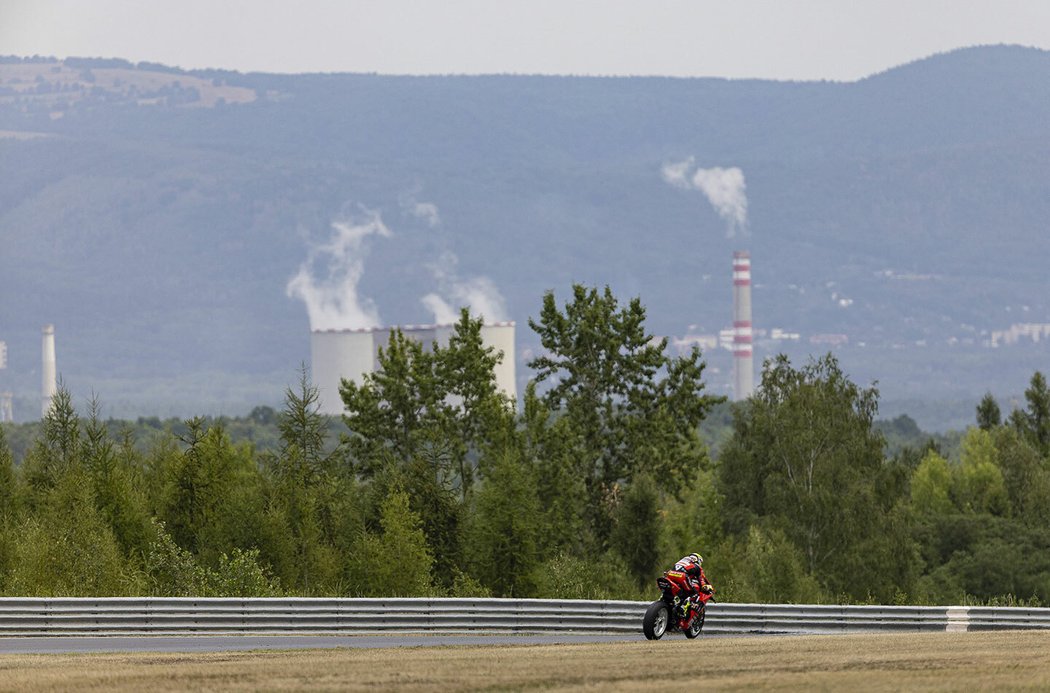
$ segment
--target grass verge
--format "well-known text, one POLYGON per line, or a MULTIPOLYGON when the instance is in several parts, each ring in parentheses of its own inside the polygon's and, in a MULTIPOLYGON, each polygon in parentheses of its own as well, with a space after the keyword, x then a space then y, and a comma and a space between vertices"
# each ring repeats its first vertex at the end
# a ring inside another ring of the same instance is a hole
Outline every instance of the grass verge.
POLYGON ((753 637, 567 645, 522 645, 238 652, 35 655, 0 655, 0 690, 149 691, 153 693, 174 690, 419 690, 663 690, 669 686, 698 684, 702 689, 785 689, 926 690, 1050 688, 1050 633, 1016 631, 992 633, 879 634, 784 637, 753 637))

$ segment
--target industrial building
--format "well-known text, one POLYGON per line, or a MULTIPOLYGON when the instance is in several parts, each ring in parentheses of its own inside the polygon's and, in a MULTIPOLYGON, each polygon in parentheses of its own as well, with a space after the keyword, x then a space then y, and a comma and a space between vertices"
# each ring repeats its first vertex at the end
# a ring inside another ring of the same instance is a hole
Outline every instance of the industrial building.
MULTIPOLYGON (((319 394, 320 414, 339 415, 344 411, 338 387, 343 378, 360 384, 366 374, 374 372, 378 366, 378 351, 387 345, 391 330, 400 329, 405 336, 419 341, 428 349, 433 345, 446 346, 453 331, 454 325, 406 325, 398 327, 334 330, 316 330, 311 332, 311 379, 319 394)), ((502 322, 482 325, 481 332, 483 344, 504 354, 495 369, 496 386, 514 401, 517 399, 516 384, 515 322, 502 322)))

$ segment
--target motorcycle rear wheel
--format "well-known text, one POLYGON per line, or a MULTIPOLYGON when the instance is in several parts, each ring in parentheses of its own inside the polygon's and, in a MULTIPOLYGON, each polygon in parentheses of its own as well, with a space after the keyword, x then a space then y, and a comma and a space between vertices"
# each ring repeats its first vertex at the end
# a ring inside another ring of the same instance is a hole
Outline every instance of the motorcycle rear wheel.
POLYGON ((643 620, 643 632, 648 640, 658 640, 663 636, 667 629, 670 613, 667 605, 662 601, 655 601, 648 607, 643 620))

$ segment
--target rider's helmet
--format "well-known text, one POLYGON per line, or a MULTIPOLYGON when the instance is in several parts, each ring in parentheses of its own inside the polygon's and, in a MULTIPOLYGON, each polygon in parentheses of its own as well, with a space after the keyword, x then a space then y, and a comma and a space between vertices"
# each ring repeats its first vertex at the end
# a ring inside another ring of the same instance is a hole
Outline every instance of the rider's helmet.
POLYGON ((691 553, 688 557, 692 562, 701 567, 703 561, 702 556, 697 553, 691 553))

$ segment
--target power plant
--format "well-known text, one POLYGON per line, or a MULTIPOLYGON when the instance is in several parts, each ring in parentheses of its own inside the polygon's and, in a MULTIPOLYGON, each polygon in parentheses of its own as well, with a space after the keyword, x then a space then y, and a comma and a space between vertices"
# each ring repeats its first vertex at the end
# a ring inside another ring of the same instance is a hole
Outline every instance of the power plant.
POLYGON ((55 347, 54 325, 49 324, 43 327, 42 358, 42 417, 46 417, 51 407, 53 397, 57 392, 57 369, 55 347))
MULTIPOLYGON (((339 390, 340 380, 345 379, 361 384, 365 375, 378 369, 378 353, 380 348, 386 348, 391 330, 399 328, 406 337, 419 341, 427 350, 434 344, 447 347, 454 326, 450 324, 437 325, 407 325, 398 327, 333 330, 312 330, 311 335, 311 383, 318 389, 320 414, 339 415, 343 410, 339 390)), ((483 344, 503 353, 503 359, 495 366, 496 386, 515 402, 517 397, 516 390, 515 322, 500 322, 482 325, 481 332, 483 344)))
POLYGON ((752 312, 751 305, 751 264, 749 251, 735 251, 733 255, 733 353, 734 375, 734 398, 739 401, 749 398, 754 389, 752 312))

